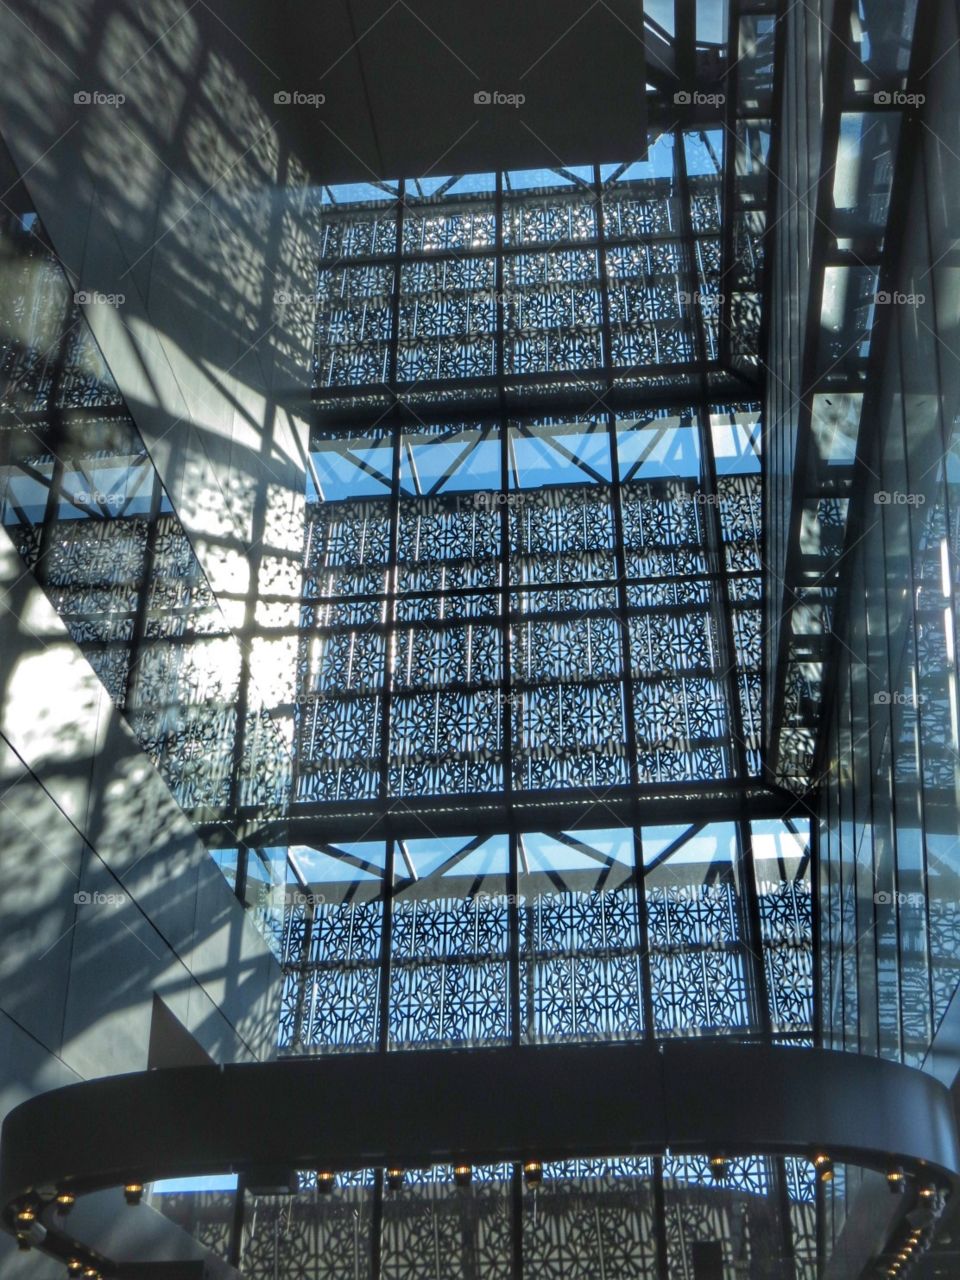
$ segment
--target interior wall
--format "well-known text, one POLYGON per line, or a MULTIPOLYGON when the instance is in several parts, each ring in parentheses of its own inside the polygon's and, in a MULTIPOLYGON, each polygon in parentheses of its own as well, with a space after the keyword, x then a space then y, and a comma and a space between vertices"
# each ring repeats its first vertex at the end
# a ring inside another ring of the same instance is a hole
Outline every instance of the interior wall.
POLYGON ((158 0, 67 0, 54 6, 38 2, 0 9, 0 112, 4 134, 51 241, 86 304, 86 315, 211 584, 248 652, 243 691, 252 708, 266 702, 290 743, 302 548, 306 426, 302 411, 310 378, 310 348, 315 289, 315 195, 297 158, 283 109, 268 106, 279 83, 270 66, 270 42, 255 25, 256 6, 245 4, 219 12, 204 3, 184 11, 158 0))
MULTIPOLYGON (((863 425, 867 434, 843 571, 832 683, 825 696, 818 850, 821 927, 821 1014, 825 1047, 891 1058, 930 1071, 950 1085, 960 1069, 960 753, 956 642, 960 585, 960 361, 960 290, 955 249, 960 233, 960 161, 954 144, 960 124, 960 62, 956 8, 941 3, 932 47, 942 52, 923 81, 919 136, 890 300, 889 331, 876 414, 863 425)), ((867 1205, 890 1201, 853 1174, 830 1193, 841 1258, 867 1205)))
MULTIPOLYGON (((279 972, 274 959, 79 650, 19 558, 5 530, 0 531, 0 843, 0 1116, 29 1095, 85 1078, 147 1068, 155 994, 214 1061, 245 1061, 270 1056, 276 1043, 279 972)), ((20 1259, 10 1237, 0 1236, 0 1275, 44 1277, 46 1264, 35 1253, 20 1259)))

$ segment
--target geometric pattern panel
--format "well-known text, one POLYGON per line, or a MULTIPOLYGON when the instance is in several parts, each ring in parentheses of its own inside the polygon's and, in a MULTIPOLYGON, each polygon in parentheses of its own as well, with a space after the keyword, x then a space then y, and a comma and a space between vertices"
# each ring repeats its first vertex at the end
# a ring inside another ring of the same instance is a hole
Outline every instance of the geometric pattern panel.
POLYGON ((524 1274, 551 1280, 593 1280, 600 1276, 618 1280, 657 1280, 658 1268, 654 1201, 649 1173, 642 1168, 645 1162, 626 1160, 607 1168, 605 1162, 589 1162, 600 1167, 581 1171, 573 1168, 565 1177, 561 1170, 545 1169, 544 1189, 525 1194, 523 1205, 523 1246, 524 1274))
MULTIPOLYGON (((758 879, 761 936, 751 944, 749 914, 739 886, 748 884, 741 861, 752 829, 731 823, 683 828, 644 827, 639 844, 632 828, 486 838, 419 839, 368 846, 325 847, 324 869, 307 894, 287 892, 280 946, 284 981, 278 1043, 284 1053, 330 1053, 520 1043, 605 1042, 643 1038, 652 1010, 652 1033, 658 1037, 760 1033, 763 1006, 769 1011, 770 1034, 782 1041, 808 1040, 812 1029, 812 898, 804 877, 758 879), (381 882, 385 866, 392 866, 393 891, 384 895, 381 882), (634 886, 644 879, 642 904, 634 886)), ((803 844, 792 827, 769 821, 753 831, 764 876, 779 875, 773 857, 793 857, 803 844)))
POLYGON ((758 894, 763 942, 763 955, 772 1031, 779 1032, 808 1029, 813 1023, 813 905, 810 886, 798 881, 783 881, 758 894))
POLYGON ((690 180, 684 216, 678 191, 687 183, 680 152, 696 133, 663 132, 646 164, 540 172, 535 189, 505 173, 469 182, 452 179, 442 186, 410 181, 361 192, 341 189, 323 209, 314 371, 317 388, 333 400, 349 404, 378 389, 450 387, 503 377, 519 381, 610 371, 614 377, 645 367, 693 365, 697 360, 696 328, 702 328, 708 360, 717 360, 716 319, 721 267, 718 216, 722 176, 712 169, 690 180), (690 298, 702 299, 700 318, 690 298))
POLYGON ((522 990, 527 993, 524 1037, 534 1042, 545 1043, 575 1040, 636 1038, 643 1034, 643 982, 635 891, 630 887, 614 891, 540 894, 528 901, 523 913, 521 942, 522 990))
MULTIPOLYGON (((697 459, 710 438, 706 418, 690 412, 652 418, 519 421, 412 433, 390 426, 323 443, 324 497, 308 504, 296 740, 298 800, 312 802, 504 792, 504 760, 511 755, 516 790, 591 789, 726 779, 759 771, 760 619, 755 475, 723 472, 723 490, 708 502, 697 459), (620 441, 622 483, 611 484, 615 439, 620 441)), ((713 416, 749 417, 736 407, 713 416)))
POLYGON ((504 899, 475 897, 471 900, 402 898, 394 902, 390 983, 390 1042, 393 1047, 467 1045, 509 1041, 508 978, 507 974, 508 920, 504 899))
POLYGON ((720 1031, 749 1026, 751 1020, 738 903, 734 887, 726 882, 696 886, 648 886, 646 892, 650 946, 651 983, 656 1027, 660 1034, 673 1035, 720 1031))
POLYGON ((287 906, 282 947, 284 978, 280 1012, 279 1045, 282 1052, 352 1052, 373 1049, 377 1046, 383 914, 383 905, 379 899, 287 906))
POLYGON ((510 1280, 513 1274, 509 1175, 506 1171, 475 1169, 471 1187, 457 1188, 449 1169, 408 1172, 401 1192, 385 1194, 383 1209, 380 1280, 510 1280))
POLYGON ((369 1275, 372 1261, 372 1231, 373 1187, 354 1175, 339 1176, 337 1190, 327 1197, 304 1191, 291 1197, 246 1196, 241 1271, 246 1280, 351 1280, 369 1275))

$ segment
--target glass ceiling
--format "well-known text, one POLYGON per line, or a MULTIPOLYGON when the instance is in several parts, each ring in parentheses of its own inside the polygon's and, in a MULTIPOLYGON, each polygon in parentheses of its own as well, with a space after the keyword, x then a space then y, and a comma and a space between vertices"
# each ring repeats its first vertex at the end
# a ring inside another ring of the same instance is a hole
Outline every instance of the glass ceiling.
MULTIPOLYGON (((717 129, 660 132, 642 163, 326 188, 318 285, 315 398, 293 804, 318 813, 325 804, 433 796, 613 789, 760 778, 761 432, 756 384, 735 351, 756 350, 758 313, 746 309, 731 343, 724 252, 724 131, 717 129)), ((747 251, 738 256, 737 288, 759 288, 761 217, 741 220, 747 251)))

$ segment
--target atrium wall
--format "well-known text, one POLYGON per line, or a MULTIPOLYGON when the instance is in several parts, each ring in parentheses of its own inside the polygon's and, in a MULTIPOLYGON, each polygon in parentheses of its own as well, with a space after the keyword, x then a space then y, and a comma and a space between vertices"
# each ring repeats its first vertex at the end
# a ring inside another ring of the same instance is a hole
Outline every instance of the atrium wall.
POLYGON ((31 5, 23 19, 7 8, 0 17, 0 108, 8 144, 57 255, 84 301, 83 310, 210 583, 245 650, 237 703, 252 709, 268 705, 282 737, 290 743, 302 546, 305 442, 300 411, 309 374, 309 345, 315 294, 309 182, 281 108, 271 106, 276 77, 269 73, 270 51, 246 6, 229 14, 229 29, 209 5, 197 6, 178 20, 159 2, 112 5, 107 13, 90 0, 72 0, 49 11, 31 5))
MULTIPOLYGON (((831 667, 826 667, 821 734, 813 771, 819 794, 820 1013, 824 1046, 898 1060, 931 1071, 949 1085, 957 1080, 960 964, 960 790, 956 648, 957 589, 960 584, 960 496, 957 460, 959 391, 957 251, 960 163, 954 144, 960 128, 960 77, 956 7, 943 4, 935 9, 936 25, 923 30, 932 69, 907 87, 922 89, 920 104, 903 119, 907 145, 890 149, 884 186, 893 190, 890 221, 873 276, 876 302, 864 327, 874 362, 853 399, 863 408, 859 434, 823 461, 849 476, 849 508, 834 546, 836 592, 831 667)), ((840 1172, 828 1199, 827 1234, 837 1242, 829 1277, 851 1275, 863 1244, 880 1233, 890 1199, 880 1179, 840 1172)))
MULTIPOLYGON (((223 1062, 269 1057, 274 1044, 278 973, 275 962, 160 778, 115 709, 109 695, 20 561, 5 530, 0 532, 0 645, 4 654, 0 738, 0 1002, 0 1116, 31 1094, 86 1078, 148 1067, 155 994, 210 1057, 223 1062)), ((5 1277, 19 1274, 15 1242, 5 1235, 0 1240, 0 1269, 5 1277)), ((39 1277, 61 1273, 33 1253, 23 1274, 39 1277)))
MULTIPOLYGON (((960 228, 960 162, 953 149, 960 118, 956 11, 942 6, 934 46, 947 51, 928 77, 919 138, 892 289, 883 377, 869 420, 869 440, 864 442, 860 509, 850 519, 858 535, 848 548, 834 696, 828 703, 820 818, 820 895, 822 910, 822 1017, 826 1045, 932 1066, 931 1046, 954 998, 960 977, 956 630, 957 588, 960 583, 960 493, 957 462, 960 373, 957 360, 958 285, 954 247, 960 228)), ((959 1064, 943 1060, 935 1069, 951 1081, 959 1064)))

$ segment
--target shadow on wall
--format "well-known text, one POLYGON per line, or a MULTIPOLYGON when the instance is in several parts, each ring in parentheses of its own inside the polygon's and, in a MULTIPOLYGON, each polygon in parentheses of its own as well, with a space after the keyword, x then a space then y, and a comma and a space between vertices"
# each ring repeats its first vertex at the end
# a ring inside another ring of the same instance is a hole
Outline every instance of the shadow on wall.
POLYGON ((242 1060, 271 1055, 276 1041, 279 970, 156 771, 147 761, 98 680, 19 561, 5 535, 0 535, 3 591, 0 601, 0 629, 5 657, 0 682, 0 1009, 25 1033, 82 1078, 146 1067, 155 992, 207 1053, 219 1060, 242 1060))
POLYGON ((290 745, 301 573, 306 426, 302 413, 309 383, 319 201, 272 104, 269 48, 248 4, 222 18, 208 5, 112 3, 75 0, 52 8, 36 3, 0 11, 3 116, 8 144, 57 253, 77 288, 91 327, 230 624, 242 639, 245 657, 240 690, 265 701, 290 745))

